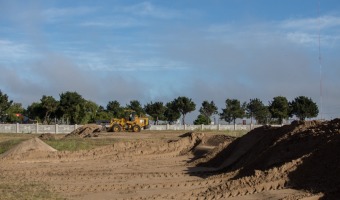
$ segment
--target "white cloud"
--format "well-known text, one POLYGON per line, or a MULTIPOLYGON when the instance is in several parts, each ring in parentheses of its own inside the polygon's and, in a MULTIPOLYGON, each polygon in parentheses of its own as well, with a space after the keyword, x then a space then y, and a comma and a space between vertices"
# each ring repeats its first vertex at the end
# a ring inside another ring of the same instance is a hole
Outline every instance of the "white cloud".
POLYGON ((327 29, 336 27, 340 26, 340 17, 336 16, 332 16, 327 15, 316 18, 312 18, 296 19, 291 19, 283 21, 279 26, 285 29, 303 30, 308 31, 322 29, 327 29))
POLYGON ((55 22, 63 20, 68 19, 71 17, 78 16, 87 15, 91 13, 95 12, 99 9, 96 7, 74 7, 72 8, 52 8, 46 9, 42 11, 42 15, 46 21, 51 22, 55 22))
POLYGON ((295 43, 306 44, 311 44, 315 46, 318 45, 318 35, 314 35, 301 32, 290 32, 288 33, 287 34, 287 39, 295 43))
POLYGON ((142 16, 146 16, 151 17, 163 19, 170 19, 177 18, 181 16, 181 14, 179 11, 173 10, 155 5, 149 2, 143 2, 134 5, 122 7, 123 8, 119 8, 120 11, 123 11, 128 13, 142 16))
POLYGON ((10 40, 3 39, 1 40, 0 38, 0 63, 9 65, 8 64, 26 61, 39 57, 38 53, 34 51, 34 48, 30 45, 23 43, 17 43, 10 40))
POLYGON ((93 20, 82 22, 78 25, 85 27, 95 27, 110 28, 114 28, 118 29, 123 28, 128 28, 146 26, 147 24, 147 23, 140 20, 135 19, 128 17, 115 17, 117 18, 105 19, 101 19, 93 20))

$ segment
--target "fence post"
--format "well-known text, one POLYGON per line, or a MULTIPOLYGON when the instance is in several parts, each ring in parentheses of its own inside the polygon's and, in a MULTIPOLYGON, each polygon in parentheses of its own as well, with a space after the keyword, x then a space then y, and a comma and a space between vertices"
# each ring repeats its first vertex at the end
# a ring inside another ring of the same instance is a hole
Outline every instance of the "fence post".
POLYGON ((166 124, 166 130, 169 130, 169 124, 166 124))
POLYGON ((205 130, 204 129, 204 125, 202 123, 201 125, 201 131, 205 130))
POLYGON ((19 123, 16 123, 16 133, 19 133, 19 123))
POLYGON ((36 132, 38 135, 39 131, 38 130, 39 126, 38 121, 36 124, 36 132))
POLYGON ((220 125, 219 123, 217 127, 218 131, 220 131, 220 125))
POLYGON ((184 130, 186 130, 186 124, 184 124, 184 130))
POLYGON ((58 134, 58 124, 55 124, 55 134, 58 134))

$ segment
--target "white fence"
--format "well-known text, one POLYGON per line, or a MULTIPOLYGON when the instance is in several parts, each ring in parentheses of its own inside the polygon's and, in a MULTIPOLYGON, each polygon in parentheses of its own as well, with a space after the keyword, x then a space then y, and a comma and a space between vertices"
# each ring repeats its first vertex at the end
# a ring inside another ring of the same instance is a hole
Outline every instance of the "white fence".
POLYGON ((69 133, 78 128, 79 127, 83 126, 81 125, 49 125, 31 124, 0 124, 0 133, 69 133))
POLYGON ((223 125, 217 124, 219 125, 152 125, 150 128, 150 130, 193 130, 191 131, 200 130, 217 130, 221 131, 226 130, 250 130, 261 126, 263 125, 235 125, 235 128, 234 125, 223 125))
MULTIPOLYGON (((83 125, 51 125, 29 124, 0 124, 0 133, 52 133, 56 134, 61 133, 69 133, 83 125)), ((207 130, 217 130, 221 131, 226 130, 234 130, 234 125, 151 125, 150 130, 160 131, 169 130, 188 130, 192 131, 207 130)), ((262 125, 235 125, 235 130, 249 130, 258 127, 262 125)))

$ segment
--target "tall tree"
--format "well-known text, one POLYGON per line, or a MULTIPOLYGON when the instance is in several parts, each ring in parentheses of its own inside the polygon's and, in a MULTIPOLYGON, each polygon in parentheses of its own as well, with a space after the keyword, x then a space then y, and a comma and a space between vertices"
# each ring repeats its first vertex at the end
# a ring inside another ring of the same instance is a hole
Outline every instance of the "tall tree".
POLYGON ((165 118, 168 122, 170 124, 172 124, 179 119, 181 115, 179 111, 177 109, 174 101, 170 101, 172 102, 168 102, 165 107, 166 107, 164 114, 165 118))
POLYGON ((81 95, 76 92, 72 92, 66 91, 68 92, 62 93, 60 95, 60 108, 62 112, 63 116, 70 120, 70 123, 73 124, 75 123, 80 124, 85 116, 85 110, 84 108, 85 100, 81 95))
POLYGON ((250 117, 251 121, 251 125, 253 123, 252 121, 254 117, 258 124, 259 123, 260 123, 267 120, 264 120, 267 118, 268 114, 266 106, 263 103, 260 99, 256 98, 254 99, 250 99, 249 103, 246 106, 246 114, 250 117))
MULTIPOLYGON (((207 101, 203 101, 201 108, 199 110, 200 114, 204 116, 207 121, 205 124, 209 124, 211 123, 211 119, 210 119, 213 114, 217 114, 218 113, 217 111, 218 109, 214 102, 212 100, 210 103, 207 101)), ((199 118, 203 119, 202 117, 199 118)))
POLYGON ((0 121, 2 121, 6 120, 6 113, 7 109, 11 106, 13 102, 12 100, 8 100, 8 95, 4 93, 3 94, 1 90, 0 91, 0 121))
POLYGON ((41 108, 43 113, 44 111, 44 117, 43 122, 49 124, 50 124, 51 120, 51 115, 54 116, 57 109, 60 103, 51 96, 47 96, 43 95, 40 101, 41 101, 41 108))
POLYGON ((164 119, 164 115, 166 108, 163 104, 163 102, 153 102, 146 104, 144 107, 145 112, 152 117, 155 122, 154 121, 155 126, 156 124, 158 125, 159 120, 160 120, 164 119))
POLYGON ((109 101, 106 107, 108 112, 112 113, 113 115, 113 117, 118 118, 123 118, 124 116, 124 108, 122 107, 121 106, 119 102, 115 100, 116 101, 109 101))
POLYGON ((24 108, 23 108, 21 103, 12 103, 12 104, 6 111, 7 117, 6 122, 13 123, 22 123, 24 122, 24 118, 23 111, 24 113, 24 108))
POLYGON ((272 102, 270 102, 269 106, 269 110, 271 114, 272 117, 277 119, 279 124, 281 124, 283 123, 283 119, 288 119, 290 111, 290 109, 288 101, 286 97, 280 96, 276 96, 278 97, 274 97, 272 102))
POLYGON ((293 101, 289 103, 291 108, 291 110, 290 115, 294 115, 300 119, 302 121, 303 121, 307 118, 317 117, 315 116, 317 116, 319 112, 318 107, 316 103, 311 100, 313 99, 303 96, 298 96, 300 97, 296 97, 293 101))
POLYGON ((226 108, 224 109, 222 109, 222 113, 220 113, 220 118, 228 122, 229 123, 233 122, 234 126, 234 130, 235 129, 236 119, 239 118, 243 118, 245 114, 245 108, 246 104, 245 103, 241 105, 240 101, 236 99, 227 99, 225 103, 226 103, 226 108))
POLYGON ((44 118, 45 114, 41 105, 41 103, 35 102, 32 103, 32 104, 28 106, 25 112, 25 115, 31 119, 36 120, 39 122, 42 122, 44 118))
POLYGON ((263 109, 262 109, 256 114, 255 119, 256 119, 258 124, 263 124, 263 125, 268 123, 268 121, 271 117, 271 115, 269 111, 268 106, 264 106, 263 109))
POLYGON ((83 119, 83 123, 92 123, 96 122, 96 118, 98 110, 99 110, 99 106, 94 102, 89 100, 85 100, 84 106, 86 117, 83 119))
POLYGON ((129 104, 126 106, 127 108, 135 111, 138 116, 144 116, 145 114, 145 112, 140 103, 138 100, 131 100, 129 104))
POLYGON ((195 110, 196 108, 196 104, 190 99, 188 97, 180 96, 174 100, 175 109, 182 114, 182 123, 184 126, 185 122, 185 118, 186 114, 191 112, 195 110))

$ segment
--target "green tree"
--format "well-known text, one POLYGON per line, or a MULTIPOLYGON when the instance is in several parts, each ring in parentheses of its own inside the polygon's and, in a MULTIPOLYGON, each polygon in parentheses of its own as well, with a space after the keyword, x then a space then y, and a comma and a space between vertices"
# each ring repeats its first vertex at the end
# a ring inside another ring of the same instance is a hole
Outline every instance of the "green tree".
POLYGON ((126 106, 127 109, 130 109, 135 111, 138 116, 145 116, 145 114, 146 114, 139 101, 137 100, 131 100, 129 104, 127 105, 126 106))
POLYGON ((261 108, 260 112, 259 110, 255 117, 255 120, 256 118, 258 124, 263 124, 263 125, 268 123, 268 119, 272 118, 271 117, 271 115, 269 111, 268 106, 264 106, 262 110, 261 108))
POLYGON ((124 108, 122 107, 121 106, 119 102, 115 100, 116 101, 109 101, 106 107, 107 111, 113 114, 113 117, 118 118, 123 118, 124 116, 124 108))
POLYGON ((84 108, 85 104, 85 100, 81 95, 76 92, 72 92, 66 91, 68 92, 62 93, 60 95, 60 109, 62 113, 63 117, 70 120, 70 123, 73 124, 75 123, 78 124, 82 123, 83 119, 85 116, 85 110, 84 108))
POLYGON ((25 115, 31 119, 37 120, 38 122, 42 122, 44 118, 45 114, 42 108, 41 103, 35 102, 32 103, 32 104, 28 106, 25 112, 25 115))
POLYGON ((272 117, 277 119, 279 124, 281 124, 283 123, 283 119, 288 119, 290 111, 290 109, 288 101, 286 97, 280 96, 276 96, 278 97, 274 97, 272 102, 270 102, 269 106, 269 110, 271 114, 272 117))
POLYGON ((196 108, 196 104, 190 99, 188 97, 180 96, 174 100, 174 104, 175 108, 178 112, 182 114, 182 123, 184 126, 185 122, 185 118, 186 114, 191 112, 195 110, 196 108))
POLYGON ((44 113, 43 122, 49 124, 50 124, 51 120, 51 117, 55 116, 55 113, 60 103, 51 96, 47 96, 43 95, 41 99, 40 108, 42 109, 41 113, 42 111, 44 113))
POLYGON ((155 122, 154 121, 155 126, 156 124, 158 125, 159 120, 163 120, 165 118, 164 115, 166 108, 163 104, 163 102, 153 102, 146 104, 144 107, 145 112, 152 117, 155 122))
POLYGON ((246 114, 250 117, 251 121, 251 125, 253 123, 252 121, 254 117, 257 122, 257 123, 262 124, 263 122, 266 123, 266 120, 268 116, 268 111, 267 107, 263 104, 261 100, 257 98, 253 99, 250 99, 249 103, 246 106, 246 114))
POLYGON ((204 116, 204 118, 203 118, 199 115, 196 122, 201 121, 206 123, 202 123, 206 125, 211 123, 211 119, 210 119, 213 114, 217 114, 218 113, 217 111, 218 109, 214 102, 212 100, 210 103, 207 101, 203 101, 201 108, 199 110, 200 114, 204 116))
POLYGON ((82 123, 95 123, 96 121, 97 113, 99 109, 99 106, 94 102, 89 100, 85 100, 84 106, 85 112, 85 116, 86 114, 85 118, 84 118, 82 123))
POLYGON ((24 114, 23 116, 24 110, 24 108, 23 108, 21 103, 12 103, 10 107, 6 110, 6 113, 7 117, 6 122, 13 123, 22 123, 24 119, 24 114))
POLYGON ((207 125, 211 123, 211 122, 210 118, 209 118, 202 114, 199 114, 197 118, 194 122, 194 125, 200 125, 202 124, 207 125))
POLYGON ((233 122, 234 126, 234 130, 235 129, 236 119, 239 118, 243 118, 245 114, 245 108, 246 104, 241 105, 240 101, 236 99, 227 99, 225 103, 226 103, 226 108, 224 109, 222 109, 222 113, 220 113, 220 119, 222 119, 229 123, 233 122))
POLYGON ((317 116, 319 112, 318 107, 316 103, 311 100, 313 99, 303 96, 301 96, 297 97, 291 102, 289 104, 291 108, 290 116, 294 115, 299 118, 299 120, 303 121, 307 118, 317 117, 315 116, 317 116))
POLYGON ((165 118, 168 122, 170 124, 172 124, 179 119, 181 115, 179 111, 177 109, 174 101, 170 101, 172 102, 168 102, 165 107, 166 107, 164 114, 165 118))
POLYGON ((110 121, 113 117, 113 113, 111 112, 107 112, 109 111, 105 110, 103 106, 99 106, 96 114, 96 118, 97 120, 110 121))
POLYGON ((12 100, 8 100, 8 98, 7 94, 3 93, 2 92, 0 89, 0 121, 5 121, 7 116, 6 112, 8 108, 12 105, 13 101, 12 100))

